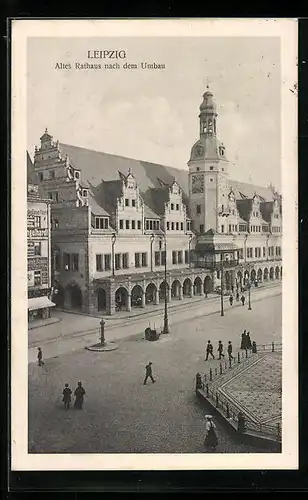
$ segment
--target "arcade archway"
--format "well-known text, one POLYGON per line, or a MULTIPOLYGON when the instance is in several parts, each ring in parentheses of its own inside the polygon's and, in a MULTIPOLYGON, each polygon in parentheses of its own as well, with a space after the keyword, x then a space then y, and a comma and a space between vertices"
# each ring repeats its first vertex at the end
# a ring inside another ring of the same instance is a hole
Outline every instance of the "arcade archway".
POLYGON ((131 293, 131 306, 134 307, 142 307, 142 298, 143 290, 141 286, 140 285, 136 285, 132 288, 131 293))
POLYGON ((179 281, 180 280, 174 280, 171 287, 171 298, 174 299, 179 299, 180 297, 180 289, 181 285, 179 281))
POLYGON ((156 292, 157 288, 154 283, 150 283, 146 288, 146 304, 155 304, 156 296, 156 292))
POLYGON ((194 281, 194 295, 202 295, 202 281, 200 277, 196 277, 194 281))
POLYGON ((115 293, 115 307, 116 311, 118 311, 127 310, 128 306, 128 292, 125 287, 121 287, 117 289, 115 293))
POLYGON ((191 280, 188 278, 186 278, 183 283, 183 296, 186 297, 190 297, 191 293, 192 285, 191 280))

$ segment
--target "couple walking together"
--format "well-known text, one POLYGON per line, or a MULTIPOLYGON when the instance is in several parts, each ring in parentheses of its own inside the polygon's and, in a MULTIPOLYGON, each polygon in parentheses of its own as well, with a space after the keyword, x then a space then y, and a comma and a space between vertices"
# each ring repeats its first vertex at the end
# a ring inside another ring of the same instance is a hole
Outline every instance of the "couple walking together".
MULTIPOLYGON (((82 385, 82 382, 78 382, 78 385, 74 392, 75 400, 74 404, 74 408, 78 409, 82 409, 84 399, 85 391, 85 390, 82 385)), ((63 395, 62 401, 64 404, 65 409, 68 410, 70 406, 71 400, 72 391, 69 387, 69 383, 66 383, 62 393, 63 395)))

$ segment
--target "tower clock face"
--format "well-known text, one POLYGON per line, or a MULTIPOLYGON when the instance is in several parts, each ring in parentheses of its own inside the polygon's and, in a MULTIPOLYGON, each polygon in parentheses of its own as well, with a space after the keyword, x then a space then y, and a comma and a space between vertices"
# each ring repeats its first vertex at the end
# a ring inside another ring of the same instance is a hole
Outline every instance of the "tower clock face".
POLYGON ((192 193, 203 193, 204 191, 204 177, 202 174, 192 175, 192 193))

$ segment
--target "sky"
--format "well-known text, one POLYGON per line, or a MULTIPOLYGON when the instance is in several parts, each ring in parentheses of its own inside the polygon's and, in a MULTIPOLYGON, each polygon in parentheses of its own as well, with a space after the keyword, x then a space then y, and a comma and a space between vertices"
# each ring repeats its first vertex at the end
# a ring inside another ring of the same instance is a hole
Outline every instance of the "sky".
POLYGON ((27 55, 27 147, 31 155, 46 127, 56 141, 183 169, 187 169, 191 149, 199 134, 199 109, 207 80, 216 100, 218 116, 217 131, 226 148, 226 156, 230 162, 229 173, 231 179, 266 186, 271 182, 276 188, 281 189, 280 92, 280 39, 275 37, 220 37, 147 38, 28 38, 27 55), (138 69, 81 70, 75 69, 75 62, 100 64, 117 62, 121 65, 125 62, 138 64, 138 69), (87 58, 88 50, 118 50, 126 50, 126 59, 92 60, 87 58), (140 70, 140 62, 164 64, 165 70, 140 70), (71 63, 72 69, 61 70, 54 67, 58 63, 71 63))

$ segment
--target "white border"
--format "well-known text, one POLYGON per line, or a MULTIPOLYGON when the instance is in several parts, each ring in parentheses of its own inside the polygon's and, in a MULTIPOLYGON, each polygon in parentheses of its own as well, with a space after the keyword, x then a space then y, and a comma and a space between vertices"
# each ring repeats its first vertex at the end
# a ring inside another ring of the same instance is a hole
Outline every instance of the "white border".
POLYGON ((117 470, 244 469, 298 469, 298 427, 297 304, 298 300, 297 293, 297 95, 290 91, 297 82, 297 21, 293 19, 231 19, 92 20, 16 20, 12 21, 12 235, 12 316, 11 320, 12 342, 12 369, 11 388, 12 470, 117 470), (26 140, 26 87, 27 79, 26 54, 28 37, 101 37, 103 32, 103 37, 215 37, 224 36, 249 37, 279 37, 281 41, 281 70, 282 79, 281 90, 282 118, 281 122, 282 148, 283 237, 283 344, 288 347, 283 353, 283 445, 281 454, 111 454, 27 454, 27 438, 28 392, 27 298, 23 291, 27 289, 26 214, 26 173, 25 162, 26 140))

